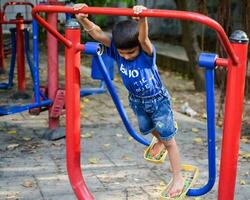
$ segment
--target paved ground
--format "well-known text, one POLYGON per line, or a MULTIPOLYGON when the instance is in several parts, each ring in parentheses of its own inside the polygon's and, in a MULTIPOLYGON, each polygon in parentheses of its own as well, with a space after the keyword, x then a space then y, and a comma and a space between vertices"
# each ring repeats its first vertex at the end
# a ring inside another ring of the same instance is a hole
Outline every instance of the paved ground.
MULTIPOLYGON (((146 162, 143 158, 143 152, 145 147, 130 138, 125 130, 111 99, 108 94, 102 94, 82 99, 81 114, 81 126, 82 168, 84 177, 89 188, 97 200, 150 200, 159 199, 159 192, 170 179, 169 165, 167 161, 162 165, 156 165, 146 162)), ((0 199, 45 200, 67 200, 76 199, 69 183, 65 163, 65 140, 49 141, 43 139, 43 135, 47 127, 47 111, 38 116, 31 116, 26 112, 18 114, 0 117, 0 199)), ((175 113, 176 119, 179 125, 179 132, 177 139, 180 149, 183 163, 196 165, 200 170, 200 177, 196 185, 198 187, 207 183, 207 164, 206 125, 203 123, 179 113, 175 113)), ((250 171, 249 155, 245 153, 250 151, 249 143, 241 143, 241 156, 236 184, 235 200, 245 200, 250 199, 250 171)), ((128 107, 126 93, 118 80, 116 86, 119 92, 120 97, 125 106, 132 124, 136 127, 136 122, 132 113, 128 107)), ((216 199, 217 193, 217 180, 215 186, 208 194, 196 199, 212 200, 216 199)), ((217 165, 219 164, 220 158, 220 154, 221 130, 217 131, 217 165)), ((10 103, 15 103, 10 97, 12 94, 11 90, 8 94, 1 91, 1 98, 10 103)), ((65 121, 64 115, 61 119, 61 126, 64 127, 65 121)), ((89 70, 84 68, 86 75, 89 70)))

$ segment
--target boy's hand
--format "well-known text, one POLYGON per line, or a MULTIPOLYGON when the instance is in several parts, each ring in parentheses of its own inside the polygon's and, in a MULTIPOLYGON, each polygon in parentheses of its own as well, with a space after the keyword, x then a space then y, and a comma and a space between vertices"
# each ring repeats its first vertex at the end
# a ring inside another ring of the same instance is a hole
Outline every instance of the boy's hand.
MULTIPOLYGON (((80 10, 85 7, 89 7, 88 6, 87 4, 75 4, 73 7, 74 10, 76 11, 80 10)), ((78 20, 87 18, 88 16, 88 14, 80 13, 75 15, 78 20)))
MULTIPOLYGON (((133 7, 133 10, 134 14, 138 14, 137 15, 141 13, 142 11, 147 9, 147 8, 141 5, 137 5, 133 7)), ((131 17, 135 20, 139 20, 141 18, 139 17, 131 17)))

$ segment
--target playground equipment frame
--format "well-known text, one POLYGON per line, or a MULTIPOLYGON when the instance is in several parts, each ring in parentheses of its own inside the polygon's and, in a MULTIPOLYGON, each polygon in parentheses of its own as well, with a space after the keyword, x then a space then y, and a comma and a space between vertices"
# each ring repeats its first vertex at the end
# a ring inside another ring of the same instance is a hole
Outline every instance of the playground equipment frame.
MULTIPOLYGON (((223 127, 223 132, 221 156, 220 177, 219 181, 218 200, 230 200, 234 199, 234 195, 238 156, 242 113, 244 93, 247 55, 248 40, 243 42, 232 41, 230 42, 221 25, 212 19, 204 15, 196 13, 184 11, 146 9, 139 16, 178 19, 183 20, 189 20, 203 24, 215 30, 222 45, 229 58, 217 58, 214 64, 227 67, 228 71, 224 122, 223 127)), ((87 187, 82 176, 80 164, 80 95, 79 97, 80 85, 79 67, 80 63, 80 52, 84 50, 84 45, 80 44, 80 32, 73 29, 66 29, 66 37, 62 36, 58 31, 50 26, 44 19, 40 17, 39 12, 55 13, 64 12, 73 14, 82 13, 101 15, 134 16, 138 16, 134 14, 132 9, 126 8, 113 8, 91 7, 86 7, 77 12, 72 8, 60 6, 35 6, 32 11, 33 17, 53 35, 66 46, 66 123, 67 165, 70 181, 78 199, 92 200, 93 197, 87 187)))
MULTIPOLYGON (((26 89, 25 82, 25 69, 24 42, 24 36, 23 32, 24 24, 28 24, 32 23, 32 20, 26 20, 21 17, 22 18, 17 18, 14 20, 6 20, 4 17, 6 8, 10 6, 17 6, 15 5, 22 6, 29 6, 32 8, 35 6, 31 3, 27 2, 6 2, 3 7, 3 14, 2 12, 3 17, 1 17, 0 22, 0 26, 2 26, 2 24, 15 24, 16 26, 16 32, 17 44, 16 42, 17 48, 16 47, 17 53, 17 60, 18 80, 18 91, 21 92, 25 92, 25 87, 26 89)), ((2 31, 0 31, 1 36, 0 37, 3 38, 2 31)), ((2 57, 1 55, 1 59, 4 59, 3 55, 2 57)), ((5 63, 2 61, 1 61, 1 62, 5 63)))

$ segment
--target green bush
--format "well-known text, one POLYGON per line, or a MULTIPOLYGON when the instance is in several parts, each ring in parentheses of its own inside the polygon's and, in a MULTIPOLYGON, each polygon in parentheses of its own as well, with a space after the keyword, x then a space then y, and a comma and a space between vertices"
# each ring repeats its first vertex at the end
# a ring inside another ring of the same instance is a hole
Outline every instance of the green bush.
MULTIPOLYGON (((134 5, 135 1, 133 0, 78 0, 75 2, 80 3, 85 3, 89 6, 102 7, 111 7, 116 3, 121 2, 125 2, 127 5, 127 7, 130 7, 134 5)), ((107 23, 107 16, 97 15, 93 18, 95 19, 95 23, 102 27, 106 27, 107 23)))

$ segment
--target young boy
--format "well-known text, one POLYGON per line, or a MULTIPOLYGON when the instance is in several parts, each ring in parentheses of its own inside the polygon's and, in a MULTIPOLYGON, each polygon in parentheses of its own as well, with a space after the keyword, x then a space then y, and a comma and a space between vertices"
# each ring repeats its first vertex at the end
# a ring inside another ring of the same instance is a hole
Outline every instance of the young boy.
MULTIPOLYGON (((94 39, 100 42, 106 46, 108 55, 115 59, 117 61, 121 77, 129 93, 129 103, 137 117, 140 130, 142 134, 147 134, 151 132, 158 140, 151 150, 151 155, 156 156, 163 148, 167 149, 171 166, 173 173, 173 178, 172 185, 169 192, 169 196, 172 197, 179 195, 182 191, 184 185, 184 181, 181 174, 180 159, 179 151, 174 137, 176 131, 172 108, 171 107, 171 98, 161 81, 156 64, 156 52, 148 36, 148 25, 146 17, 135 17, 137 21, 133 20, 128 20, 122 21, 115 25, 112 32, 112 39, 101 30, 101 28, 89 20, 87 14, 79 14, 75 16, 82 25, 87 33, 94 39)), ((133 10, 135 14, 138 14, 147 8, 140 6, 134 6, 133 10)), ((78 10, 87 6, 86 4, 75 4, 73 9, 78 10)))

